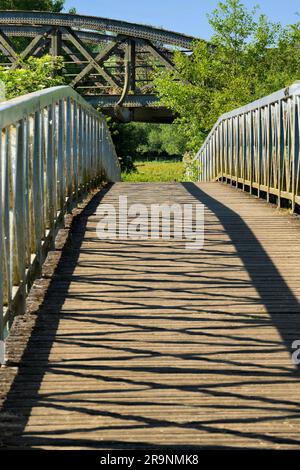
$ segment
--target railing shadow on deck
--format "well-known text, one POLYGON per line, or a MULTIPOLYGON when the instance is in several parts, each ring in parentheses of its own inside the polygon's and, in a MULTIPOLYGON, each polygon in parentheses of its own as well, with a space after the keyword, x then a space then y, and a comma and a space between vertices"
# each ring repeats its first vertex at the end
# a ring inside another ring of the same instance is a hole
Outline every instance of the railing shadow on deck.
MULTIPOLYGON (((170 416, 168 420, 161 418, 149 417, 129 413, 109 412, 101 407, 101 403, 105 403, 105 396, 102 400, 96 399, 101 390, 86 390, 91 399, 80 400, 76 407, 59 389, 55 393, 40 397, 39 391, 45 373, 51 369, 48 361, 52 345, 56 338, 56 333, 60 317, 60 311, 67 295, 72 276, 78 261, 82 240, 89 216, 94 213, 103 195, 103 193, 95 197, 76 221, 75 234, 71 229, 69 238, 56 271, 67 266, 69 278, 58 297, 54 278, 48 290, 48 294, 40 308, 38 320, 31 339, 40 328, 45 329, 45 317, 50 327, 48 337, 43 346, 44 354, 39 360, 39 370, 35 373, 31 391, 28 395, 23 393, 24 378, 36 350, 34 341, 30 340, 22 361, 22 366, 7 398, 3 411, 12 412, 16 393, 23 394, 23 403, 21 408, 24 413, 18 428, 11 441, 7 438, 7 445, 15 445, 16 440, 21 445, 37 446, 46 445, 122 449, 158 449, 166 447, 148 443, 134 442, 106 441, 96 442, 89 439, 89 433, 102 430, 105 437, 105 429, 121 429, 113 424, 108 428, 99 426, 85 430, 86 439, 69 439, 65 436, 75 431, 85 431, 81 429, 71 429, 64 431, 41 431, 37 437, 32 432, 28 438, 22 436, 29 418, 31 409, 37 404, 46 408, 70 412, 79 412, 89 416, 109 417, 113 420, 120 419, 125 423, 124 432, 129 429, 180 428, 183 433, 188 430, 202 430, 211 434, 213 440, 214 434, 222 432, 218 424, 224 424, 224 432, 235 437, 245 437, 252 441, 258 439, 271 444, 288 444, 300 446, 300 442, 293 438, 267 435, 267 433, 258 433, 227 429, 231 422, 244 424, 250 422, 268 421, 268 418, 246 417, 232 418, 226 414, 224 418, 217 416, 208 418, 203 422, 196 416, 192 422, 175 423, 170 416), (43 308, 51 299, 55 301, 56 314, 43 313, 43 308), (83 404, 97 404, 97 409, 91 410, 83 404), (126 421, 136 421, 134 425, 126 425, 126 421)), ((113 384, 121 379, 106 375, 105 370, 118 370, 121 377, 122 371, 138 372, 143 371, 159 373, 162 378, 158 383, 150 377, 142 379, 123 377, 122 382, 136 391, 136 386, 148 387, 152 390, 167 390, 171 393, 176 391, 200 394, 204 393, 213 397, 227 397, 245 400, 244 394, 230 390, 230 385, 238 386, 242 373, 231 368, 239 361, 227 362, 223 359, 206 356, 204 363, 198 360, 198 366, 192 369, 183 367, 141 367, 131 366, 129 358, 121 367, 108 364, 99 366, 90 358, 88 364, 66 360, 62 366, 66 373, 54 365, 52 372, 58 376, 63 373, 75 378, 83 378, 90 377, 96 380, 93 374, 96 370, 99 374, 98 380, 104 380, 113 384), (198 374, 201 382, 194 385, 185 383, 181 385, 164 383, 163 376, 169 373, 198 374), (228 376, 228 383, 222 385, 229 388, 227 392, 217 389, 221 386, 216 379, 215 383, 206 385, 201 375, 212 371, 218 376, 228 376), (224 366, 222 370, 213 370, 216 362, 224 366)), ((195 184, 184 184, 183 187, 193 196, 204 204, 217 216, 233 242, 259 294, 282 338, 289 350, 291 337, 282 329, 282 325, 272 313, 270 304, 260 287, 250 262, 250 255, 239 249, 239 238, 232 231, 227 219, 228 215, 241 227, 274 276, 280 280, 284 292, 298 304, 286 284, 252 232, 237 214, 202 191, 195 184)), ((279 416, 271 419, 281 421, 284 417, 292 419, 299 417, 299 413, 295 408, 295 402, 278 398, 250 396, 252 402, 245 402, 245 409, 268 411, 273 404, 279 416)), ((108 304, 107 311, 96 316, 90 315, 90 322, 96 322, 99 328, 117 324, 118 320, 129 320, 123 325, 133 328, 130 320, 139 314, 143 304, 133 301, 130 309, 125 302, 120 302, 119 314, 111 314, 108 304)), ((289 381, 289 371, 279 367, 277 372, 266 366, 261 370, 257 369, 249 373, 249 383, 263 384, 259 379, 264 378, 275 384, 289 381)), ((106 345, 106 349, 138 355, 145 354, 163 358, 163 353, 152 350, 143 351, 139 346, 121 342, 118 347, 106 345)), ((177 309, 186 323, 194 319, 188 316, 189 310, 183 306, 177 309)), ((200 343, 204 332, 193 332, 185 325, 187 335, 198 335, 197 339, 200 343)), ((168 308, 162 307, 166 313, 157 318, 170 316, 170 323, 179 318, 168 313, 168 308)), ((160 330, 160 325, 150 327, 139 324, 137 332, 143 329, 160 330)), ((89 320, 89 311, 79 310, 78 319, 80 326, 80 313, 89 320)), ((225 410, 228 406, 220 401, 219 405, 214 405, 216 410, 220 409, 225 410)), ((182 352, 178 351, 174 356, 184 360, 188 359, 182 352)), ((77 337, 72 337, 68 344, 79 345, 77 337)), ((200 447, 186 445, 179 448, 192 450, 200 447)), ((213 449, 224 449, 229 447, 212 444, 213 449)), ((149 308, 151 313, 151 307, 145 303, 144 308, 149 308)), ((118 404, 117 398, 110 402, 118 404)), ((73 392, 73 402, 77 392, 73 392)), ((169 445, 169 449, 179 447, 169 445)), ((172 333, 171 323, 168 331, 172 333)), ((143 402, 137 398, 138 405, 143 402)), ((246 374, 247 365, 243 364, 246 374)), ((194 279, 188 281, 193 284, 194 279)))
MULTIPOLYGON (((295 341, 300 340, 300 305, 298 300, 261 244, 252 231, 240 216, 231 209, 219 201, 210 196, 194 183, 183 183, 184 188, 195 198, 212 211, 219 220, 234 246, 250 277, 253 287, 255 288, 268 312, 270 317, 291 357, 292 363, 292 356, 295 351, 292 346, 295 341), (268 283, 274 293, 278 289, 281 293, 281 298, 286 299, 289 310, 287 315, 294 314, 293 323, 292 327, 286 327, 282 320, 283 313, 274 312, 274 302, 266 292, 260 276, 259 278, 257 266, 253 262, 256 256, 263 266, 259 272, 260 275, 263 271, 268 271, 268 283), (251 248, 251 252, 242 249, 241 234, 243 234, 243 240, 246 238, 251 248)), ((300 365, 295 365, 295 373, 300 374, 300 365)))
MULTIPOLYGON (((68 439, 60 434, 67 434, 79 430, 71 428, 63 433, 49 430, 44 437, 35 437, 33 432, 28 439, 24 434, 32 410, 36 404, 56 410, 76 411, 92 416, 119 418, 123 419, 125 424, 127 420, 137 420, 136 429, 148 427, 173 426, 172 422, 166 423, 162 420, 105 412, 104 410, 94 411, 70 404, 64 398, 64 393, 59 390, 54 394, 61 397, 51 404, 42 398, 39 393, 42 382, 45 374, 50 371, 59 376, 60 372, 59 368, 48 363, 52 347, 55 342, 62 308, 72 281, 72 275, 77 265, 83 240, 89 217, 94 214, 103 197, 108 193, 112 185, 108 184, 105 189, 93 197, 82 213, 73 220, 62 254, 51 281, 44 299, 37 312, 37 319, 26 348, 21 358, 18 373, 13 382, 4 404, 0 410, 0 421, 3 414, 8 416, 8 430, 0 438, 0 448, 23 450, 38 446, 87 447, 102 449, 145 450, 158 449, 166 449, 166 446, 143 442, 109 441, 103 440, 97 443, 88 439, 68 439), (47 338, 43 343, 42 354, 38 359, 38 368, 32 361, 36 356, 35 334, 42 330, 46 332, 47 338), (58 296, 56 285, 56 274, 60 273, 61 269, 68 273, 68 282, 64 283, 64 287, 58 296), (27 374, 29 367, 32 371, 29 393, 24 392, 24 383, 30 383, 27 374), (44 308, 55 303, 55 313, 44 312, 44 308), (16 395, 22 398, 22 404, 20 408, 15 410, 16 395)), ((79 364, 72 365, 69 360, 62 366, 68 370, 66 374, 75 377, 93 377, 92 372, 97 368, 92 359, 90 364, 81 364, 79 359, 79 364)), ((198 446, 188 444, 180 446, 180 450, 197 450, 198 446)), ((231 446, 214 446, 213 449, 231 449, 231 446)), ((88 430, 87 434, 101 429, 101 426, 88 430)), ((177 445, 168 445, 167 448, 171 450, 178 449, 177 445)), ((134 351, 134 349, 123 346, 120 350, 134 351)), ((157 385, 152 383, 153 390, 157 389, 157 385)), ((132 392, 136 383, 132 380, 132 392)), ((87 395, 94 391, 86 391, 87 395)), ((8 366, 17 364, 8 363, 8 366)), ((74 338, 74 344, 78 344, 74 338)), ((105 369, 102 376, 105 377, 105 369)))
MULTIPOLYGON (((95 195, 80 214, 74 218, 70 227, 67 239, 62 250, 62 254, 48 288, 42 303, 36 313, 37 317, 35 325, 23 354, 20 360, 19 369, 2 408, 0 411, 2 415, 9 415, 8 421, 10 429, 16 429, 11 434, 21 436, 24 431, 30 415, 30 411, 34 405, 34 400, 38 401, 38 394, 44 375, 51 367, 48 362, 52 346, 55 340, 60 319, 61 310, 68 292, 69 287, 72 281, 72 275, 78 262, 82 241, 84 237, 88 219, 96 210, 101 200, 110 189, 112 184, 108 184, 104 189, 95 195), (24 404, 22 408, 25 412, 23 416, 14 413, 14 408, 13 404, 17 393, 22 397, 24 382, 28 368, 32 368, 33 371, 31 384, 32 388, 28 398, 24 397, 24 404), (36 348, 34 340, 35 333, 43 329, 47 335, 47 339, 43 343, 43 354, 39 358, 38 368, 35 367, 31 360, 36 356, 36 348), (56 280, 56 274, 67 267, 67 280, 60 295, 56 289, 52 287, 56 280), (45 306, 55 300, 55 314, 42 313, 45 306), (49 328, 45 327, 45 319, 49 328)), ((5 436, 1 439, 5 446, 5 436)))

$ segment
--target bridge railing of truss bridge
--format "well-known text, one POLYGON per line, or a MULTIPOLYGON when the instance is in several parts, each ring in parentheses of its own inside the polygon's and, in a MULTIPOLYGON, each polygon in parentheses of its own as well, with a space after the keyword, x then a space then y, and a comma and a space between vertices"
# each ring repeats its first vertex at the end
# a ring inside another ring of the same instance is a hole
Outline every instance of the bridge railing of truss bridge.
POLYGON ((264 195, 269 200, 271 195, 277 198, 278 204, 284 199, 289 200, 293 211, 296 204, 300 205, 300 188, 299 184, 300 172, 299 146, 300 120, 300 82, 296 82, 289 87, 221 116, 208 136, 196 157, 199 181, 212 181, 221 180, 247 191, 254 192, 259 196, 264 195))
POLYGON ((14 314, 22 312, 30 283, 39 272, 48 250, 52 247, 58 228, 63 225, 64 215, 73 208, 83 195, 102 181, 118 181, 120 177, 120 168, 105 118, 69 87, 63 86, 48 89, 5 102, 0 105, 0 127, 2 131, 0 159, 0 332, 0 341, 4 338, 8 325, 14 314))

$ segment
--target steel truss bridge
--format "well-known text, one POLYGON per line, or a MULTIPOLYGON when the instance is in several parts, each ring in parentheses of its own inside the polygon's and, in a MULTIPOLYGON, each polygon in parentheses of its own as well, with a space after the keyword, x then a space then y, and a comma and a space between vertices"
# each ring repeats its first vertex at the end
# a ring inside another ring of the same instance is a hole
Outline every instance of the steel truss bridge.
POLYGON ((69 14, 41 12, 0 11, 0 47, 4 63, 14 68, 20 67, 20 61, 31 56, 40 57, 46 53, 56 56, 63 56, 68 84, 76 90, 95 106, 100 106, 105 113, 113 115, 121 121, 171 122, 174 117, 170 111, 158 105, 158 100, 153 89, 153 67, 161 67, 174 68, 173 57, 175 48, 190 54, 194 37, 150 26, 103 18, 69 14))

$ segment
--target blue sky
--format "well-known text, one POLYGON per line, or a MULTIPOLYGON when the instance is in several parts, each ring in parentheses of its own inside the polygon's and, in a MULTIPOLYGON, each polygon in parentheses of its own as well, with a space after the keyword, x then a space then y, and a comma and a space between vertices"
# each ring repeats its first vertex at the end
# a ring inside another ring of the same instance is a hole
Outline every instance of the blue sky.
MULTIPOLYGON (((75 7, 79 13, 90 15, 99 16, 149 24, 204 38, 209 39, 211 35, 211 31, 207 19, 206 14, 212 10, 217 4, 219 0, 109 0, 66 0, 66 8, 75 7)), ((273 21, 280 21, 284 24, 288 24, 300 20, 294 13, 300 12, 300 5, 299 0, 244 0, 244 3, 251 7, 255 5, 259 4, 262 12, 266 13, 273 21)))

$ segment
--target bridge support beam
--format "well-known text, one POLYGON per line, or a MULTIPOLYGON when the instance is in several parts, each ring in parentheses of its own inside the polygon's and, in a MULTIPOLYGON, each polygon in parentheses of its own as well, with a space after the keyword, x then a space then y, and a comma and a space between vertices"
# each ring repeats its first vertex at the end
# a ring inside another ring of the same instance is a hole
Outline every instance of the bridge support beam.
POLYGON ((71 84, 73 87, 79 83, 88 73, 95 69, 109 84, 113 87, 119 88, 119 85, 116 81, 114 77, 102 66, 101 66, 99 62, 103 62, 118 45, 118 41, 115 41, 107 46, 104 51, 101 51, 98 55, 94 57, 87 49, 85 45, 70 27, 69 29, 68 39, 83 56, 87 59, 89 63, 73 80, 71 84))
POLYGON ((7 35, 1 30, 0 31, 0 47, 5 56, 13 63, 17 60, 17 56, 16 49, 13 43, 7 35))
MULTIPOLYGON (((146 109, 142 112, 140 104, 136 106, 125 106, 127 98, 131 100, 133 96, 150 95, 155 99, 155 94, 152 79, 153 65, 174 69, 172 46, 177 46, 184 52, 190 51, 193 38, 159 29, 120 21, 82 16, 78 15, 52 14, 45 12, 0 12, 0 52, 3 62, 12 68, 22 67, 22 62, 30 56, 41 57, 48 52, 52 57, 63 56, 67 75, 68 83, 88 99, 92 96, 116 97, 111 110, 115 117, 120 116, 122 120, 136 119, 137 115, 143 115, 142 121, 148 112, 149 119, 145 122, 152 122, 152 115, 161 115, 161 110, 156 112, 147 104, 141 106, 146 109), (14 42, 15 37, 31 38, 31 42, 20 51, 22 42, 14 42), (124 106, 125 110, 113 110, 117 102, 119 106, 124 106)), ((168 120, 172 119, 168 111, 168 120)))
POLYGON ((130 39, 128 43, 128 50, 129 70, 129 90, 135 93, 136 89, 136 43, 134 40, 130 39))
POLYGON ((57 57, 62 55, 62 34, 59 28, 54 28, 51 35, 51 54, 53 57, 57 57))

